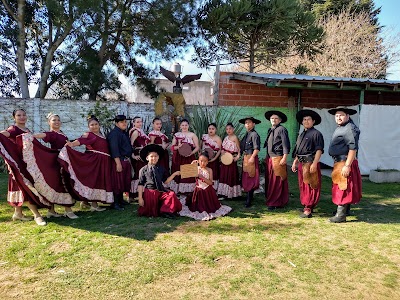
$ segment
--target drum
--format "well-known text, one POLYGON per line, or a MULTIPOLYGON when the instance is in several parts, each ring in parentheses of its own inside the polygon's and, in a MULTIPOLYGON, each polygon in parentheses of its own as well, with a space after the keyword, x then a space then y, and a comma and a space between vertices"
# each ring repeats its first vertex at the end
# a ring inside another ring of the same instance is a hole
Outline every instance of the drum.
POLYGON ((207 152, 208 156, 209 160, 210 159, 214 158, 215 154, 213 150, 214 149, 209 148, 205 148, 204 151, 205 152, 207 152))
POLYGON ((192 149, 190 145, 186 143, 182 143, 181 147, 178 150, 178 151, 180 155, 185 157, 189 156, 192 151, 192 149))
POLYGON ((230 153, 229 152, 225 152, 222 156, 221 154, 221 161, 224 165, 228 165, 232 164, 233 160, 233 155, 230 153))

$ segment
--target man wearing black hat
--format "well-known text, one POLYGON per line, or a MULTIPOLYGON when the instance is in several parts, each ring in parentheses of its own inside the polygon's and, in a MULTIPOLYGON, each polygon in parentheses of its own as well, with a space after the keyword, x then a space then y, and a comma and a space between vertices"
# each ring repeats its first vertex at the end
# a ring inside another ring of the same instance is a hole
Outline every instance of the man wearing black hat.
POLYGON ((287 129, 280 124, 287 122, 287 117, 283 112, 273 110, 265 112, 265 118, 271 122, 271 127, 268 132, 264 145, 267 149, 265 179, 265 183, 266 203, 269 210, 273 210, 277 208, 282 208, 288 203, 289 197, 289 193, 287 177, 287 166, 286 168, 287 157, 290 151, 290 143, 287 129))
POLYGON ((332 174, 332 202, 338 206, 336 215, 329 219, 332 223, 346 222, 346 211, 350 204, 359 204, 362 194, 361 176, 356 157, 360 132, 359 128, 351 120, 350 115, 356 114, 356 110, 343 107, 333 108, 327 111, 335 116, 335 120, 338 126, 334 132, 332 138, 329 148, 329 155, 334 159, 334 168, 332 174))
POLYGON ((313 127, 321 123, 321 116, 316 112, 311 110, 305 109, 300 111, 296 114, 296 118, 299 123, 303 125, 304 131, 298 136, 295 148, 293 152, 293 156, 294 160, 292 166, 292 171, 295 172, 298 170, 298 181, 300 193, 300 199, 301 203, 304 207, 303 212, 299 217, 306 218, 311 218, 313 210, 319 201, 321 189, 321 176, 320 163, 319 163, 324 147, 324 142, 322 133, 313 127))
POLYGON ((240 154, 244 154, 243 164, 242 181, 242 188, 247 194, 245 206, 250 207, 253 199, 254 191, 259 188, 259 164, 258 155, 260 148, 260 137, 255 130, 255 125, 261 123, 261 121, 252 117, 245 117, 247 118, 240 119, 238 123, 244 124, 247 132, 243 139, 241 140, 240 145, 240 154))
POLYGON ((115 126, 110 132, 107 137, 110 150, 110 154, 115 163, 112 164, 112 179, 114 199, 114 203, 113 207, 117 210, 121 210, 123 209, 120 205, 124 204, 123 197, 123 192, 129 192, 131 180, 131 165, 129 159, 132 154, 132 147, 126 131, 127 125, 127 119, 125 115, 118 115, 114 118, 115 126))

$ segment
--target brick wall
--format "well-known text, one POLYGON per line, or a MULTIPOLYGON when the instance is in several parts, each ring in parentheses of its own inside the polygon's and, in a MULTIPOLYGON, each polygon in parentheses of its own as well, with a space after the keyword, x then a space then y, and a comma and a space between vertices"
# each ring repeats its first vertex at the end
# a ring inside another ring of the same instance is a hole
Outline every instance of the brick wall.
POLYGON ((283 88, 268 88, 264 85, 235 80, 230 79, 231 73, 225 72, 220 72, 219 91, 219 95, 218 106, 240 106, 263 107, 288 107, 288 90, 283 88))

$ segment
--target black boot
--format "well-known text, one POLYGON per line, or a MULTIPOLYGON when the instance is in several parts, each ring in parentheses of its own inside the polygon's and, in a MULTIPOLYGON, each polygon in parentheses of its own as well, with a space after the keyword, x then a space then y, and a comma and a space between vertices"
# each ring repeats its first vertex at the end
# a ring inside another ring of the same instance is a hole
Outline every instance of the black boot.
POLYGON ((247 195, 246 200, 245 207, 248 208, 252 206, 252 202, 253 198, 254 190, 252 190, 248 192, 247 195))
POLYGON ((351 215, 350 208, 351 205, 349 204, 347 205, 346 206, 346 216, 350 216, 351 215))
POLYGON ((120 206, 120 203, 119 205, 121 199, 123 199, 123 195, 121 194, 114 194, 114 202, 111 206, 113 209, 121 211, 122 210, 124 210, 124 208, 120 206))
POLYGON ((344 206, 339 205, 337 209, 336 215, 328 220, 333 223, 337 223, 346 222, 346 211, 347 205, 342 205, 344 206))

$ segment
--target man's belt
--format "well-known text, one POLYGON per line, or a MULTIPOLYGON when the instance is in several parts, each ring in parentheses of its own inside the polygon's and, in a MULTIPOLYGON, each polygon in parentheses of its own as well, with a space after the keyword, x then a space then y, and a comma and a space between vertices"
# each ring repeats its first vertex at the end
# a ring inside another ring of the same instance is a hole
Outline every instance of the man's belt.
POLYGON ((335 155, 337 156, 332 156, 332 157, 334 161, 335 162, 339 162, 348 160, 347 159, 347 155, 335 155))
POLYGON ((302 163, 304 163, 313 162, 314 160, 314 155, 297 155, 298 161, 302 163))

